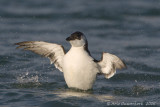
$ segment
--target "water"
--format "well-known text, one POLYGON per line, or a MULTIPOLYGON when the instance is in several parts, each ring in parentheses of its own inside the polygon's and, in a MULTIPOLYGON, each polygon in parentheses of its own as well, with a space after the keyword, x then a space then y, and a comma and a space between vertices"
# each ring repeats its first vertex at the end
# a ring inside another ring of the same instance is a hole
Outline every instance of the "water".
POLYGON ((111 105, 116 106, 130 105, 131 106, 140 106, 140 107, 149 105, 158 107, 160 104, 160 76, 159 72, 160 56, 160 0, 154 0, 95 0, 90 1, 82 0, 77 1, 73 0, 7 0, 1 0, 0 3, 0 79, 0 107, 63 107, 61 106, 70 107, 80 106, 83 107, 88 106, 95 107, 99 106, 104 107, 111 105), (50 64, 49 60, 32 53, 15 49, 14 43, 24 41, 39 40, 61 44, 65 47, 66 50, 69 50, 70 46, 65 40, 65 38, 75 31, 82 31, 87 36, 89 44, 89 48, 93 57, 100 60, 102 52, 107 52, 115 54, 127 62, 128 69, 120 71, 112 78, 108 80, 102 76, 98 76, 97 80, 92 90, 85 92, 77 90, 68 89, 64 81, 63 74, 58 71, 54 66, 50 64))

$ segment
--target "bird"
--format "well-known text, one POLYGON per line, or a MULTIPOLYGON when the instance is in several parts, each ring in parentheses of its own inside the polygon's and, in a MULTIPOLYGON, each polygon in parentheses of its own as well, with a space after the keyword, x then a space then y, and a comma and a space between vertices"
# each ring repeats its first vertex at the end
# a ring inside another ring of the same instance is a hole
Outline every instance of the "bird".
POLYGON ((120 58, 115 55, 105 52, 102 53, 102 56, 100 60, 97 60, 92 57, 89 50, 88 49, 88 42, 86 36, 81 32, 79 31, 78 30, 65 39, 70 43, 71 47, 68 52, 65 51, 63 46, 55 43, 50 43, 42 41, 27 41, 16 43, 14 44, 19 46, 16 47, 18 48, 16 49, 21 48, 24 50, 28 50, 45 57, 49 58, 52 65, 53 64, 60 71, 63 73, 65 81, 68 87, 71 88, 82 90, 86 91, 92 89, 96 79, 98 75, 105 75, 103 76, 107 79, 113 77, 116 72, 116 69, 122 69, 126 68, 126 64, 120 58))

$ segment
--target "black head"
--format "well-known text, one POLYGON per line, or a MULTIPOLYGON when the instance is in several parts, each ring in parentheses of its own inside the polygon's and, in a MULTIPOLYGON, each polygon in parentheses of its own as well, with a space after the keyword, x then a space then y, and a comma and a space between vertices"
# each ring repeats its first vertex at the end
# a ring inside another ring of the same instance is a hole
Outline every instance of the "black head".
POLYGON ((81 40, 83 35, 85 35, 81 32, 77 31, 73 33, 69 36, 71 37, 66 38, 67 41, 75 40, 78 39, 76 40, 81 40))
POLYGON ((70 35, 71 36, 65 39, 70 42, 70 44, 74 47, 78 47, 85 46, 87 44, 87 40, 85 36, 82 32, 77 31, 73 33, 70 35))

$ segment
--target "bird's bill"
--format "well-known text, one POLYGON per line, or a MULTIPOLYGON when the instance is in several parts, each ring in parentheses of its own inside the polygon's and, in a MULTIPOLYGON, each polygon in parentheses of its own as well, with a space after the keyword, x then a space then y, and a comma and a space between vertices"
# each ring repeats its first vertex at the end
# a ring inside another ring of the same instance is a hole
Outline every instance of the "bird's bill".
POLYGON ((71 37, 67 37, 66 40, 66 41, 70 41, 75 39, 71 37))

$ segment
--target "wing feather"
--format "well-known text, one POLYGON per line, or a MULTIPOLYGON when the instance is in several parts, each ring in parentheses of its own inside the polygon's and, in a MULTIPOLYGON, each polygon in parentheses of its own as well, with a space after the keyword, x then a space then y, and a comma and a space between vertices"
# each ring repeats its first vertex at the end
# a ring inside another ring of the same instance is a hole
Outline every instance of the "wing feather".
POLYGON ((55 66, 55 67, 59 69, 62 73, 62 60, 65 54, 65 52, 63 46, 57 44, 49 43, 41 41, 24 41, 26 42, 21 42, 14 44, 16 45, 20 45, 16 48, 18 49, 19 48, 23 48, 24 50, 28 50, 40 55, 46 57, 50 59, 52 65, 53 62, 55 66))
POLYGON ((116 73, 116 69, 121 69, 126 68, 126 65, 125 64, 121 59, 114 55, 109 53, 104 53, 103 52, 101 61, 98 62, 98 64, 100 68, 101 73, 104 74, 107 79, 111 78, 116 73))

